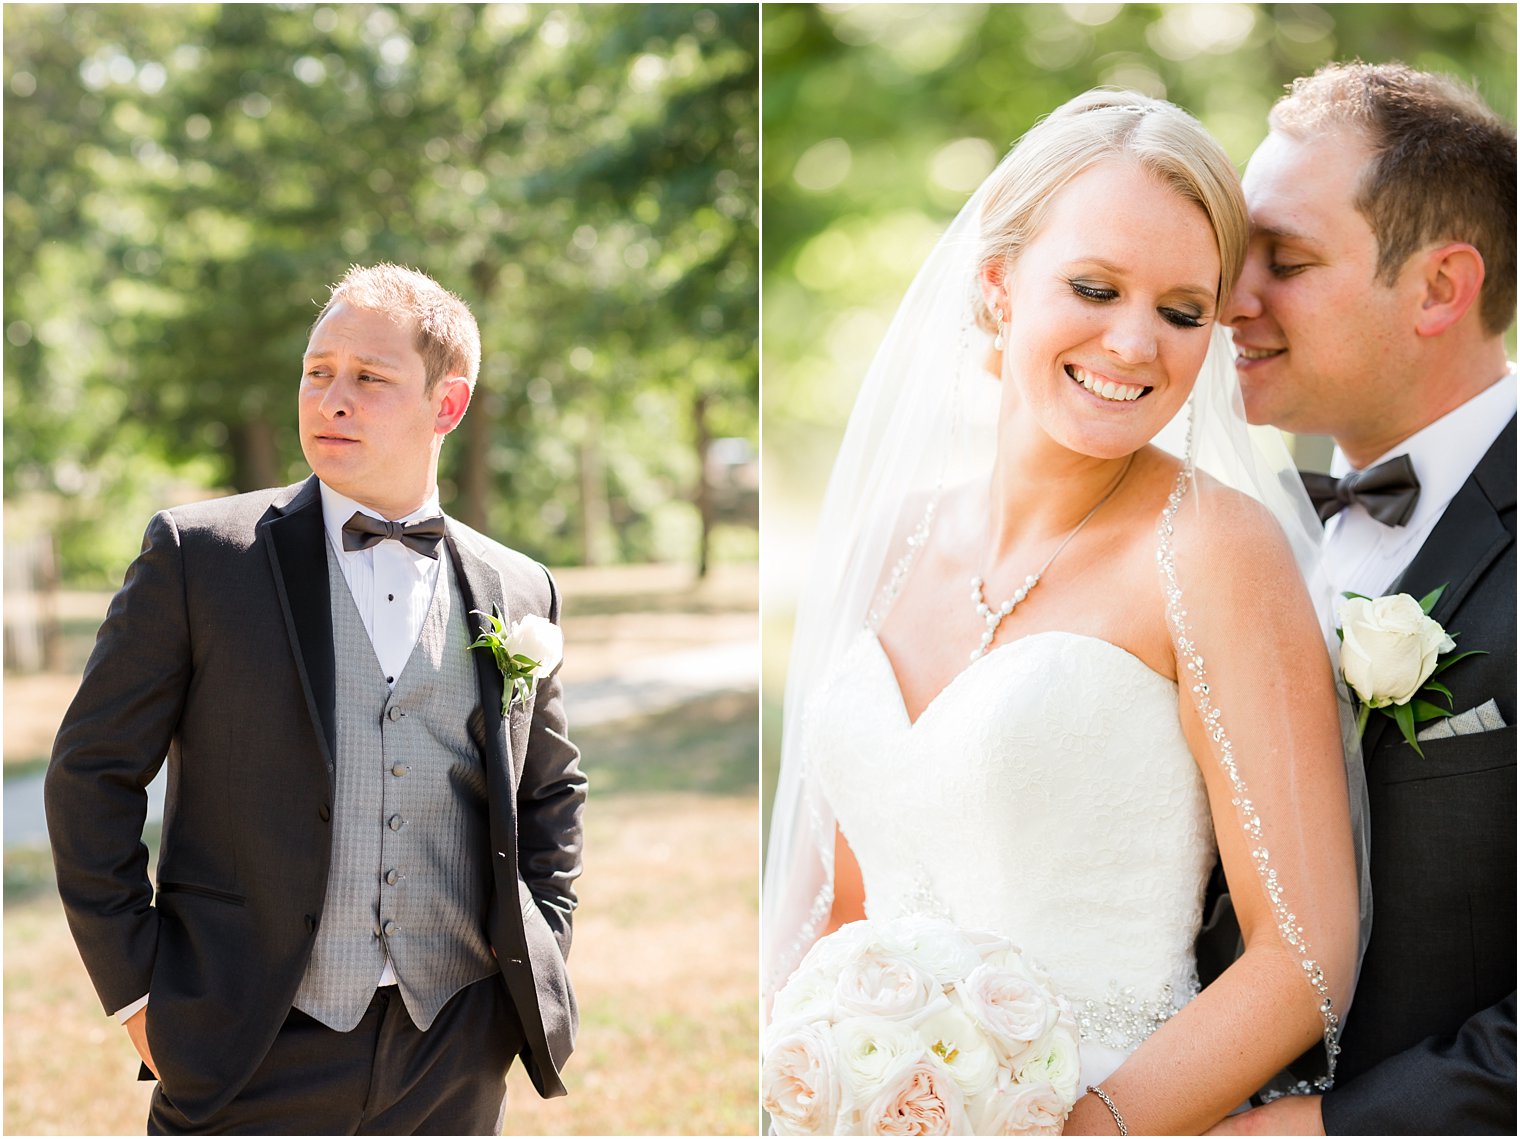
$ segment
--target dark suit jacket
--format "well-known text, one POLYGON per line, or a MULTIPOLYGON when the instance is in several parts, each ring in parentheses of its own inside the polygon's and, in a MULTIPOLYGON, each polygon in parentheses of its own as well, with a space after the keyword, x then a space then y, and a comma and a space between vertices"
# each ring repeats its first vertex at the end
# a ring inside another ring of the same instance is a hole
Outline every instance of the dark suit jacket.
POLYGON ((1516 1090, 1516 430, 1513 418, 1457 494, 1397 587, 1418 598, 1444 584, 1449 585, 1431 616, 1459 636, 1458 648, 1488 653, 1463 660, 1441 675, 1460 712, 1494 699, 1508 728, 1421 743, 1422 759, 1388 718, 1373 715, 1363 740, 1370 809, 1373 925, 1354 1000, 1346 1018, 1337 1082, 1322 1104, 1327 1132, 1353 1134, 1426 1133, 1516 1133, 1516 1090))
MULTIPOLYGON (((183 507, 156 515, 112 605, 56 742, 44 790, 62 903, 87 969, 107 1012, 151 992, 146 1029, 166 1095, 194 1122, 227 1104, 262 1060, 291 1007, 321 919, 330 857, 335 719, 335 668, 320 486, 314 477, 302 484, 183 507), (141 836, 146 813, 145 789, 167 757, 170 771, 155 898, 141 836)), ((488 653, 475 652, 486 748, 492 898, 484 925, 525 1030, 524 1065, 542 1096, 565 1094, 558 1074, 573 1045, 578 1013, 565 969, 580 859, 585 782, 567 735, 558 677, 541 679, 533 702, 500 716, 503 680, 488 653)), ((544 568, 450 519, 444 544, 469 610, 499 606, 509 620, 531 612, 557 620, 558 597, 544 568)))
MULTIPOLYGON (((1515 1133, 1516 823, 1516 553, 1515 548, 1516 430, 1513 418, 1447 508, 1396 588, 1419 598, 1445 583, 1447 587, 1431 616, 1459 636, 1459 647, 1488 653, 1459 662, 1442 675, 1459 713, 1494 699, 1507 725, 1503 730, 1422 742, 1423 760, 1386 716, 1371 716, 1362 745, 1368 787, 1373 923, 1354 998, 1345 1018, 1335 1085, 1321 1103, 1327 1134, 1515 1133)), ((1198 943, 1200 979, 1207 984, 1232 961, 1240 938, 1218 870, 1210 889, 1209 922, 1198 943)), ((1316 1046, 1293 1069, 1301 1076, 1323 1075, 1323 1049, 1316 1046)))

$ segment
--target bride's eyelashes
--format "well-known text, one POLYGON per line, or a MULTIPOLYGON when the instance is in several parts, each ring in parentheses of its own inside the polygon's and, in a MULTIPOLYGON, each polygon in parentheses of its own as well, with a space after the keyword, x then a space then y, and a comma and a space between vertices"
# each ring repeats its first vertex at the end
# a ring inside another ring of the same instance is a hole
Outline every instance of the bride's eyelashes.
MULTIPOLYGON (((1068 279, 1068 285, 1076 294, 1088 300, 1100 303, 1111 301, 1117 298, 1118 294, 1116 290, 1095 286, 1079 280, 1068 279)), ((1205 322, 1202 314, 1167 307, 1157 309, 1168 322, 1180 328, 1201 328, 1205 322)))

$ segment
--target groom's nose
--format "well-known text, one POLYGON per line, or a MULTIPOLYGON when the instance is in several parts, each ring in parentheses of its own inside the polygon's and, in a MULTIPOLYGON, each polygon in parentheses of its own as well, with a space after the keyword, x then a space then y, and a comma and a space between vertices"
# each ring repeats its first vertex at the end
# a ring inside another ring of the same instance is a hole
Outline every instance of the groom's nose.
POLYGON ((351 413, 352 403, 351 382, 340 373, 327 387, 319 404, 319 409, 324 417, 330 419, 344 417, 351 413))
POLYGON ((1265 267, 1256 264, 1256 258, 1248 257, 1240 277, 1221 314, 1221 322, 1231 326, 1263 316, 1264 310, 1259 290, 1265 267))

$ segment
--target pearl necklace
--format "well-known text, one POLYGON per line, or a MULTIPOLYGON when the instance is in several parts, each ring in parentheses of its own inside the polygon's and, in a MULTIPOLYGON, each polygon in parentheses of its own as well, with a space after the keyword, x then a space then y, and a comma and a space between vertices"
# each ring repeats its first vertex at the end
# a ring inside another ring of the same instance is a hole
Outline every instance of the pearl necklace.
POLYGON ((995 608, 988 604, 984 591, 984 581, 980 575, 970 578, 971 591, 970 598, 979 616, 983 618, 986 627, 981 636, 979 647, 969 654, 969 661, 975 661, 987 652, 1003 622, 1039 583, 1048 568, 1087 523, 1117 491, 1127 475, 1133 460, 1133 453, 1115 483, 1066 536, 1037 572, 1026 577, 1022 586, 995 608))

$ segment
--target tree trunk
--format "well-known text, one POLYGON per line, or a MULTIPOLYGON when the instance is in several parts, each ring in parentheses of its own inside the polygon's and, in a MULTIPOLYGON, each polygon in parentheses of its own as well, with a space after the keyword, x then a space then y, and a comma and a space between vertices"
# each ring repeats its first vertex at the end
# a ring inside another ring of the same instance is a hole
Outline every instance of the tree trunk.
POLYGON ((261 412, 250 419, 230 425, 233 465, 232 479, 236 491, 245 492, 279 485, 284 481, 281 476, 273 426, 261 412))
POLYGON ((609 548, 610 516, 601 438, 601 420, 597 413, 588 416, 586 432, 579 449, 581 516, 581 543, 583 564, 590 566, 609 564, 612 559, 609 548))
POLYGON ((707 471, 707 458, 711 442, 707 418, 708 395, 699 392, 694 398, 692 409, 698 470, 695 501, 700 517, 700 530, 697 566, 697 580, 704 580, 709 571, 710 543, 714 520, 712 493, 707 471))

